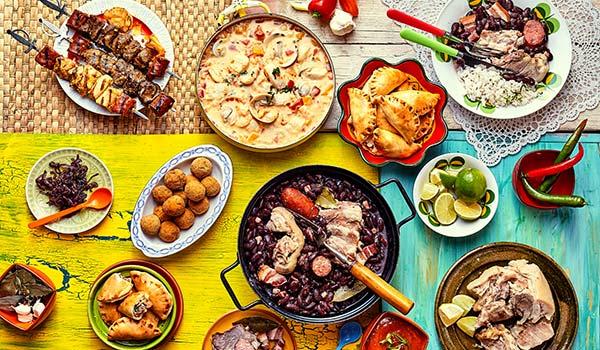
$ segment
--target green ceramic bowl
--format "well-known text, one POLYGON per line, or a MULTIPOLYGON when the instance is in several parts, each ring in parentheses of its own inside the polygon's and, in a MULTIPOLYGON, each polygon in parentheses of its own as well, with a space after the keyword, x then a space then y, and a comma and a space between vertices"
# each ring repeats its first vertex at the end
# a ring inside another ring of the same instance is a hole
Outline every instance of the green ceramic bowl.
POLYGON ((91 289, 88 300, 88 318, 92 328, 100 340, 114 349, 123 350, 146 350, 155 348, 159 344, 166 338, 172 329, 175 322, 175 315, 178 306, 172 289, 168 282, 159 274, 153 270, 142 266, 134 265, 124 265, 111 270, 103 274, 96 280, 91 289), (173 298, 174 305, 172 310, 167 319, 159 322, 158 328, 162 331, 161 336, 151 340, 145 341, 112 341, 108 339, 108 327, 101 318, 96 297, 100 289, 108 277, 114 273, 119 272, 128 277, 131 270, 136 270, 149 273, 163 283, 173 298))

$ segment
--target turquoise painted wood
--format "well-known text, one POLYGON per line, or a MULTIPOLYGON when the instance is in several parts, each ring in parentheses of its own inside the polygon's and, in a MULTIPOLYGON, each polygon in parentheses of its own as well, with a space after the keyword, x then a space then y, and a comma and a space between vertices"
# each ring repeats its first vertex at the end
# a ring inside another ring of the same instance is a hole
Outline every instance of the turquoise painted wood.
MULTIPOLYGON (((576 177, 575 193, 582 195, 591 203, 586 207, 579 209, 560 209, 553 211, 540 211, 523 206, 512 191, 511 173, 517 160, 528 151, 543 149, 560 149, 568 134, 553 134, 545 136, 539 143, 527 146, 519 153, 507 158, 491 169, 497 180, 500 194, 498 211, 490 224, 478 234, 464 238, 446 238, 428 229, 418 218, 401 229, 401 252, 396 275, 392 283, 417 303, 409 316, 421 325, 430 335, 430 350, 442 349, 434 325, 435 310, 433 305, 438 284, 451 265, 464 254, 475 248, 490 242, 511 241, 527 244, 538 248, 550 255, 567 271, 576 290, 579 303, 579 327, 574 349, 600 349, 600 321, 599 317, 600 275, 600 134, 586 134, 582 138, 586 154, 584 159, 575 167, 576 177)), ((473 147, 467 143, 463 132, 451 132, 445 142, 428 155, 428 160, 440 154, 451 152, 459 152, 476 156, 473 147)), ((381 181, 395 176, 400 179, 412 197, 413 181, 421 167, 412 169, 394 165, 382 168, 381 181)), ((407 213, 396 190, 385 188, 383 193, 393 207, 396 217, 403 217, 407 213)))

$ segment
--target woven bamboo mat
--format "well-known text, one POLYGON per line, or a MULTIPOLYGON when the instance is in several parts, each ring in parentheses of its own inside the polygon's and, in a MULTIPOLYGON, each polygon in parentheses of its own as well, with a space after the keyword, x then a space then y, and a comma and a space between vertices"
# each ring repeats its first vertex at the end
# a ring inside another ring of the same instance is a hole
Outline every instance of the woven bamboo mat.
MULTIPOLYGON (((216 28, 216 16, 230 0, 201 0, 192 2, 180 0, 137 0, 153 10, 163 21, 170 32, 175 49, 174 70, 182 76, 182 81, 171 78, 165 91, 176 99, 175 111, 171 111, 162 118, 147 122, 136 118, 107 117, 93 114, 79 107, 66 96, 52 73, 37 65, 34 60, 34 53, 25 54, 22 46, 5 34, 7 29, 21 28, 29 32, 37 41, 38 47, 53 40, 43 33, 38 22, 39 16, 59 24, 52 11, 35 0, 0 0, 0 23, 3 31, 0 37, 0 87, 0 105, 2 112, 2 121, 0 125, 0 132, 24 132, 47 133, 151 134, 200 133, 210 132, 210 127, 203 121, 195 99, 195 71, 198 58, 204 43, 216 28)), ((84 0, 66 0, 67 9, 77 8, 84 0)), ((64 15, 59 21, 65 21, 64 15)))

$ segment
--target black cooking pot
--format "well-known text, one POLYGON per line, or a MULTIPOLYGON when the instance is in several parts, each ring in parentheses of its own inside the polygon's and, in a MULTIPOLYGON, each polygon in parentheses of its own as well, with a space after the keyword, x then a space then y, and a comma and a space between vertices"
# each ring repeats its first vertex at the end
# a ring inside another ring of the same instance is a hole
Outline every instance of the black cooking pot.
POLYGON ((353 318, 372 306, 380 298, 369 290, 365 290, 352 298, 353 302, 344 309, 336 313, 321 317, 306 316, 291 312, 278 305, 267 293, 264 287, 250 271, 248 264, 242 253, 247 222, 252 210, 256 206, 266 193, 283 182, 300 175, 311 174, 320 174, 347 181, 359 188, 372 202, 378 209, 384 222, 388 243, 387 257, 380 277, 388 282, 393 278, 399 255, 399 230, 401 226, 415 217, 416 213, 415 207, 398 179, 390 179, 378 185, 372 184, 356 174, 344 169, 331 166, 313 165, 295 168, 287 171, 275 177, 265 184, 253 197, 245 210, 239 230, 237 260, 221 272, 221 279, 233 302, 239 310, 246 310, 263 303, 270 308, 293 320, 306 323, 337 323, 353 318), (240 264, 247 280, 259 299, 247 305, 241 305, 225 275, 240 264), (394 182, 400 191, 410 210, 411 214, 396 224, 393 214, 388 204, 377 190, 394 182))

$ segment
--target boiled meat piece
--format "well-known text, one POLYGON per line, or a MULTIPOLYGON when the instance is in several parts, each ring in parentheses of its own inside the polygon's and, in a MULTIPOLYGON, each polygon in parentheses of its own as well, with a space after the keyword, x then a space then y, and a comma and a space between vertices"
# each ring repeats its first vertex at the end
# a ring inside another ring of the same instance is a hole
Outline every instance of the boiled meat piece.
POLYGON ((277 207, 272 210, 270 219, 266 226, 266 228, 272 231, 285 233, 286 235, 279 239, 273 252, 274 267, 277 272, 281 274, 290 274, 295 270, 298 259, 305 243, 305 237, 301 230, 298 226, 292 213, 284 207, 277 207))
POLYGON ((537 265, 529 263, 525 260, 517 260, 509 262, 508 268, 518 274, 519 278, 515 282, 511 284, 511 304, 515 310, 515 314, 522 318, 517 322, 521 324, 529 320, 534 323, 544 318, 550 321, 555 313, 555 308, 553 296, 547 281, 541 270, 537 265))
POLYGON ((500 58, 492 58, 492 63, 496 65, 510 70, 522 76, 533 79, 537 83, 543 80, 549 70, 548 56, 543 53, 536 53, 533 57, 522 50, 516 50, 500 58))
POLYGON ((259 349, 260 343, 254 334, 241 325, 235 325, 234 327, 223 333, 217 333, 212 336, 212 350, 254 350, 259 349))
POLYGON ((352 260, 356 260, 360 242, 360 232, 363 224, 362 209, 356 202, 341 201, 337 203, 337 207, 332 209, 321 209, 319 215, 324 218, 327 222, 326 228, 329 235, 327 242, 333 248, 347 257, 352 260))
POLYGON ((542 320, 536 323, 532 323, 528 322, 521 325, 516 325, 511 328, 512 335, 514 336, 519 347, 524 350, 528 350, 537 347, 554 336, 554 331, 549 321, 545 320, 542 320))
POLYGON ((505 300, 501 299, 486 304, 482 306, 481 312, 478 316, 477 328, 481 327, 486 326, 490 324, 507 320, 511 319, 514 315, 512 308, 505 300))
POLYGON ((475 336, 480 342, 481 347, 486 350, 520 350, 514 337, 511 333, 503 324, 493 326, 478 332, 475 336))
POLYGON ((508 53, 513 51, 523 44, 523 40, 522 33, 516 30, 502 30, 498 31, 484 30, 481 33, 477 42, 478 45, 484 47, 497 50, 506 53, 508 53))
POLYGON ((271 267, 267 265, 261 265, 257 272, 257 276, 260 281, 273 286, 278 287, 286 283, 287 279, 283 275, 279 274, 276 270, 271 267))

